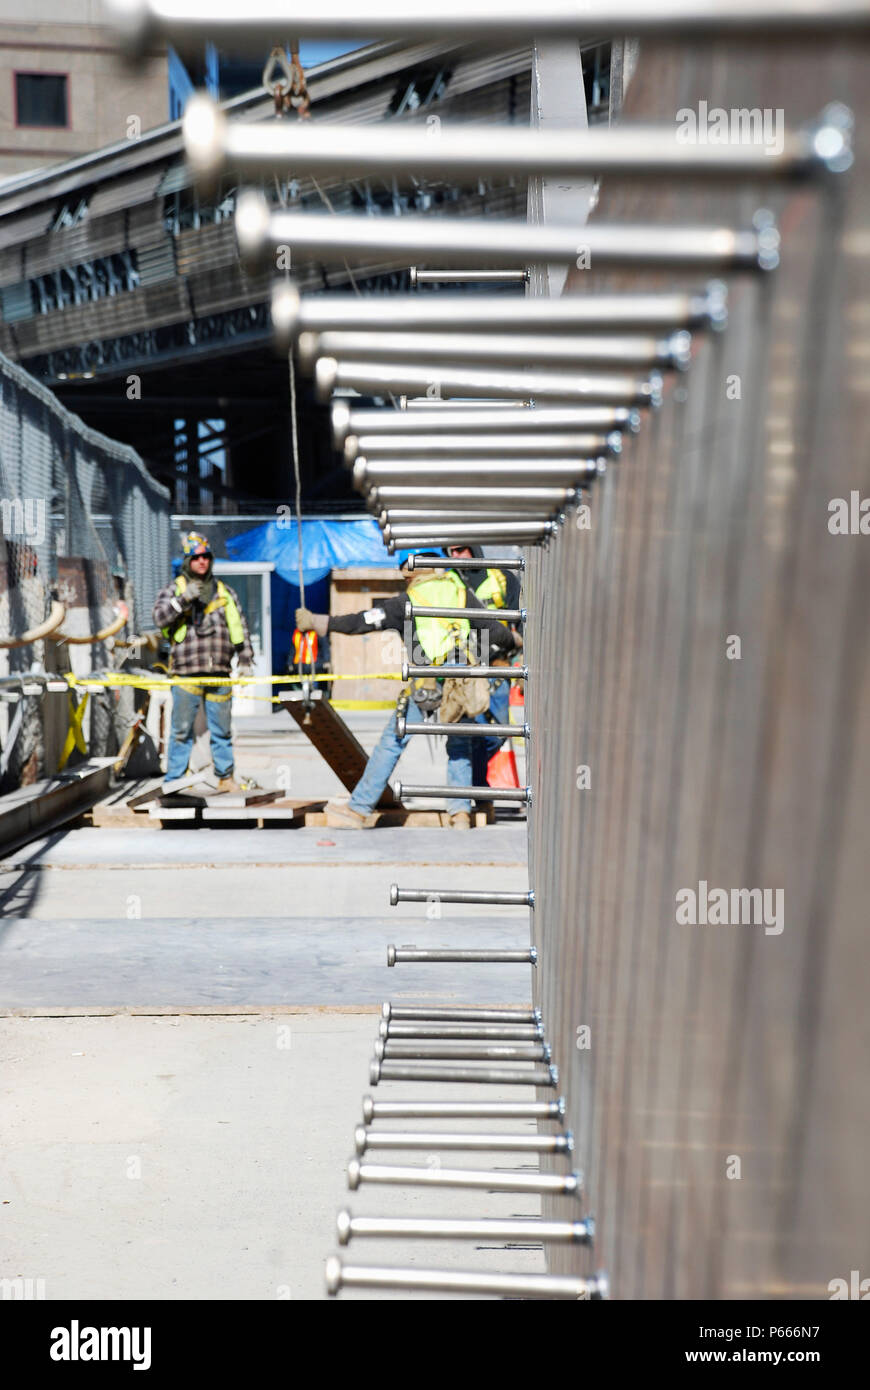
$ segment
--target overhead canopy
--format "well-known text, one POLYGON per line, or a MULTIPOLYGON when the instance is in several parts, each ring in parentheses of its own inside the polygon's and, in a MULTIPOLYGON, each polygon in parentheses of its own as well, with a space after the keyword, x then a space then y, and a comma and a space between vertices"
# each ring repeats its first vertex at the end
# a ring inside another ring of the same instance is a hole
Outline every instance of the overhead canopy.
MULTIPOLYGON (((302 553, 303 581, 307 585, 325 578, 332 569, 359 566, 395 568, 415 549, 398 551, 392 556, 388 554, 376 521, 368 517, 350 521, 328 520, 302 520, 302 553)), ((282 517, 228 539, 225 546, 233 561, 270 561, 283 579, 296 587, 299 581, 299 555, 296 518, 282 517)))

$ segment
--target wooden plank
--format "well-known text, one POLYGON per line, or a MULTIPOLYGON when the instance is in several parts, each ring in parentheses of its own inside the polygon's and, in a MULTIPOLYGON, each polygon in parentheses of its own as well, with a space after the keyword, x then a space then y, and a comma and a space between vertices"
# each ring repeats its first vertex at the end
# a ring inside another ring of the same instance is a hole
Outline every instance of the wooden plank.
MULTIPOLYGON (((339 714, 323 696, 321 691, 312 692, 307 711, 302 692, 293 691, 282 696, 282 704, 346 789, 352 791, 363 774, 368 759, 365 751, 339 714)), ((403 809, 388 785, 377 804, 380 809, 403 809)))

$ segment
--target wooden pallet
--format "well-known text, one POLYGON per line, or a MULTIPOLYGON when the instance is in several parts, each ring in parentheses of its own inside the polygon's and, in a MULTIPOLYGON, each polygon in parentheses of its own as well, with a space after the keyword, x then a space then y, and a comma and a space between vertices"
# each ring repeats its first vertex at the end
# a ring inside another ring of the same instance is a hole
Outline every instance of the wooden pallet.
POLYGON ((287 798, 238 806, 224 804, 232 798, 225 796, 216 796, 201 804, 177 804, 178 798, 167 798, 161 802, 153 802, 148 808, 148 818, 151 823, 168 826, 181 824, 187 827, 232 825, 253 828, 300 828, 308 824, 310 815, 320 815, 320 823, 326 823, 323 814, 325 800, 287 798))

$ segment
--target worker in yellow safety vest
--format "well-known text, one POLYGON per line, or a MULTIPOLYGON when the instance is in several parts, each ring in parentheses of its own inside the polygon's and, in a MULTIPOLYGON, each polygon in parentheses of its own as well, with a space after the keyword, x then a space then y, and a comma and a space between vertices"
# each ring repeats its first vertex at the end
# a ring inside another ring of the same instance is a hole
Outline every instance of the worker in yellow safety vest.
MULTIPOLYGON (((405 570, 407 592, 381 599, 375 607, 355 613, 331 616, 298 609, 295 622, 299 629, 314 629, 321 638, 329 633, 357 635, 389 630, 403 633, 410 664, 432 667, 432 675, 412 681, 401 693, 396 710, 386 726, 347 805, 331 802, 326 806, 327 824, 355 828, 373 825, 373 814, 409 738, 398 736, 397 715, 402 715, 406 723, 422 722, 427 715, 434 715, 440 723, 457 724, 457 733, 446 738, 448 786, 466 787, 472 784, 472 743, 481 740, 462 735, 462 723, 483 714, 489 703, 488 682, 479 678, 438 677, 439 666, 476 663, 476 638, 483 632, 488 640, 490 656, 511 653, 517 646, 512 630, 494 618, 472 623, 464 617, 427 617, 417 611, 409 622, 405 617, 406 594, 416 609, 435 607, 482 610, 484 606, 459 575, 446 567, 416 574, 405 570)), ((471 801, 469 796, 448 798, 448 823, 455 828, 471 827, 471 801)))
MULTIPOLYGON (((519 607, 520 585, 515 573, 487 565, 481 546, 449 546, 446 553, 450 559, 481 559, 480 569, 462 569, 462 577, 484 606, 496 613, 501 609, 515 609, 519 607)), ((510 682, 506 671, 505 678, 489 681, 489 710, 477 720, 506 726, 510 721, 510 682)), ((491 757, 499 750, 505 740, 494 737, 474 739, 472 764, 475 785, 483 785, 487 779, 487 766, 491 757)), ((514 630, 517 648, 522 646, 521 635, 514 630)))
POLYGON ((170 645, 170 674, 186 677, 184 683, 173 686, 171 727, 164 791, 169 791, 186 774, 194 739, 194 725, 199 708, 204 702, 218 791, 234 792, 242 789, 234 777, 234 760, 231 727, 232 686, 201 683, 201 677, 230 676, 234 656, 241 675, 252 674, 253 653, 247 625, 235 592, 213 575, 213 554, 205 536, 191 531, 183 541, 184 556, 180 575, 157 595, 152 618, 170 645))

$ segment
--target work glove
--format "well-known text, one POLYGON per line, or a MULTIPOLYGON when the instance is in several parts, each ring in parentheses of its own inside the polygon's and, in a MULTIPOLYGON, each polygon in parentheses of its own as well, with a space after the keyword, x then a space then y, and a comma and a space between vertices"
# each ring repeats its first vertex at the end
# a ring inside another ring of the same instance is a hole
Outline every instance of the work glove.
POLYGON ((180 602, 186 607, 191 605, 197 600, 201 598, 202 590, 202 584, 200 580, 194 579, 188 582, 183 593, 180 596, 180 602))
POLYGON ((254 669, 251 662, 239 662, 237 666, 236 674, 241 677, 252 677, 254 674, 254 669))
POLYGON ((305 607, 299 607, 295 613, 295 624, 297 629, 302 632, 312 630, 321 638, 326 636, 328 628, 329 616, 325 614, 315 614, 305 607))

